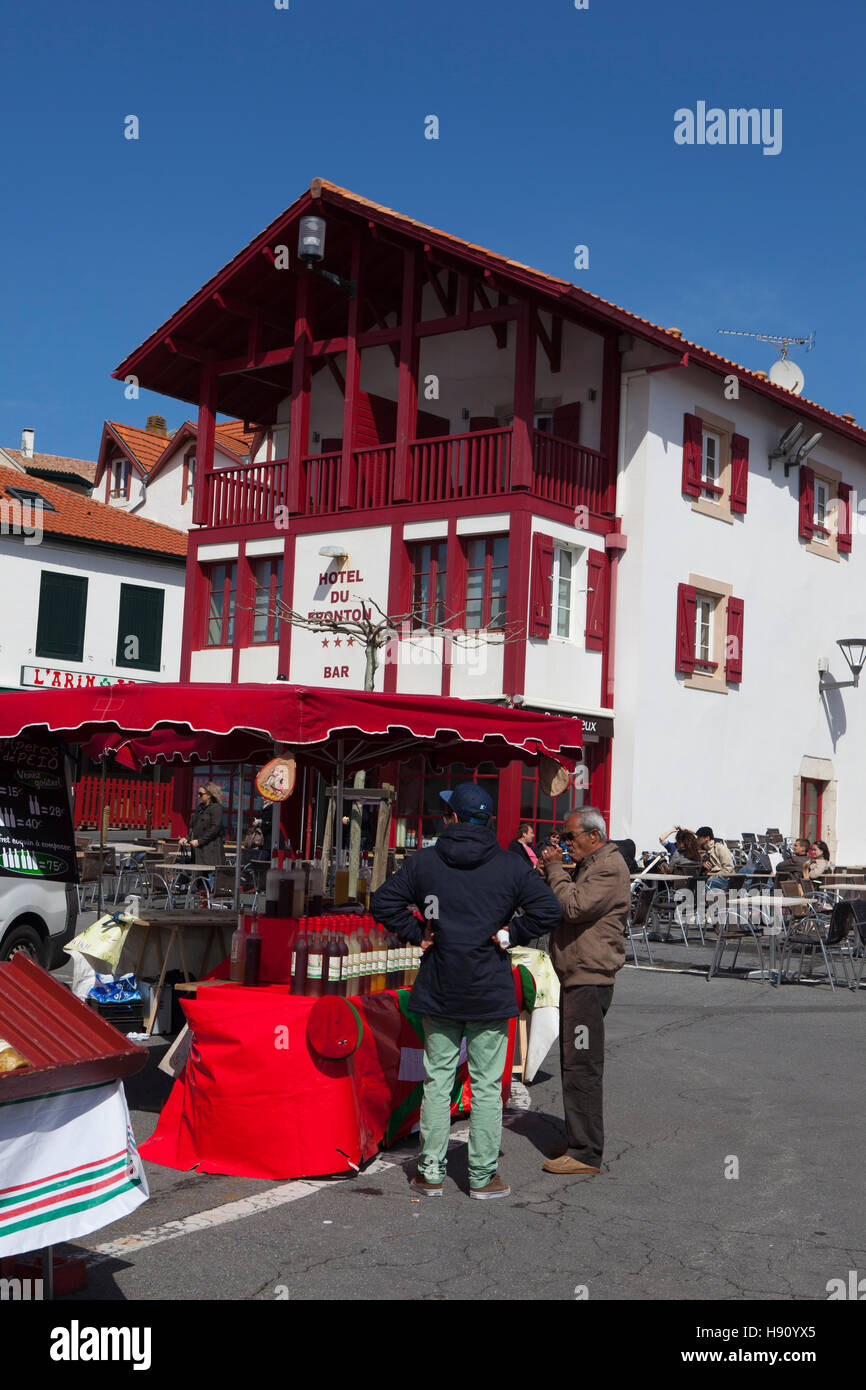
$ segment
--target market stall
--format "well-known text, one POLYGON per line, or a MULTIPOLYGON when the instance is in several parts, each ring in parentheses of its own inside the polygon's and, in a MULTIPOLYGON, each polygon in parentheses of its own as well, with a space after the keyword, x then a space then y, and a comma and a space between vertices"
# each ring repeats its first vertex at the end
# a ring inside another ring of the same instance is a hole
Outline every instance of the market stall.
MULTIPOLYGON (((171 1165, 286 1179, 349 1170, 416 1123, 423 1078, 421 1024, 407 1008, 408 987, 389 988, 388 945, 379 966, 357 961, 359 992, 350 976, 319 983, 313 972, 300 990, 294 977, 286 926, 300 926, 291 914, 310 909, 314 896, 296 874, 296 888, 281 923, 248 924, 250 940, 257 939, 256 968, 240 980, 200 988, 183 1006, 196 1040, 154 1134, 143 1150, 148 1158, 171 1165), (347 1008, 357 1017, 356 1044, 346 1055, 328 1055, 328 1030, 321 1021, 336 1010, 336 1032, 346 1034, 347 1008), (281 939, 277 963, 268 963, 268 938, 281 939)), ((346 777, 381 762, 426 754, 432 766, 523 763, 547 765, 555 776, 567 776, 581 756, 581 721, 449 698, 311 689, 284 685, 160 685, 0 695, 0 740, 43 729, 96 754, 121 750, 138 765, 157 760, 265 763, 281 750, 297 750, 311 766, 336 778, 338 827, 346 777)), ((471 1101, 464 1071, 455 1090, 454 1105, 465 1110, 471 1101)), ((503 1084, 508 1089, 514 1029, 503 1084)), ((306 916, 307 930, 317 936, 317 926, 306 916)))

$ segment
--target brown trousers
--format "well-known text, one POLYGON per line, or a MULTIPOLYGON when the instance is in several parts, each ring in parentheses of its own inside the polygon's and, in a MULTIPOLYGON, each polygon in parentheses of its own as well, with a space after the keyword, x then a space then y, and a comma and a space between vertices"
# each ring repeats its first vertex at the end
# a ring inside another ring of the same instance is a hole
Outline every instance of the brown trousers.
POLYGON ((600 1167, 604 1142, 603 1109, 604 1019, 613 998, 613 985, 578 985, 562 988, 560 1000, 560 1053, 566 1135, 569 1153, 584 1164, 600 1167))

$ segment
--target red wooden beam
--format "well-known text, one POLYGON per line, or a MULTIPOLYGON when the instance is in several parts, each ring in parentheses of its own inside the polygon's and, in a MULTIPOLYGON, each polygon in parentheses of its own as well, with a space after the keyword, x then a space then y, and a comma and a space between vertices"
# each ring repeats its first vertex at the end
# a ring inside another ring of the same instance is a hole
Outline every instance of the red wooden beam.
POLYGON ((512 484, 514 488, 530 488, 532 484, 536 344, 534 307, 529 300, 523 300, 518 308, 514 372, 514 398, 512 484))
POLYGON ((196 446, 198 478, 194 489, 193 508, 193 523, 201 525, 207 523, 207 509, 209 505, 209 484, 206 478, 207 472, 213 468, 214 455, 216 399, 216 378, 210 366, 204 366, 201 372, 196 446))
POLYGON ((419 340, 416 333, 420 298, 415 250, 406 250, 404 254, 399 357, 395 463, 393 497, 395 502, 410 500, 409 441, 414 438, 417 419, 417 385, 419 340))
POLYGON ((292 378, 288 470, 287 505, 290 513, 296 513, 299 509, 301 494, 301 460, 308 453, 309 440, 310 384, 311 380, 310 361, 311 332, 310 315, 313 280, 312 276, 303 276, 299 282, 295 308, 294 353, 292 360, 292 378))
POLYGON ((202 363, 212 363, 216 357, 216 353, 211 349, 205 349, 198 345, 176 335, 164 337, 163 342, 170 352, 176 355, 183 356, 202 363))
POLYGON ((429 263, 425 263, 425 268, 426 278, 434 290, 444 313, 447 317, 453 312, 447 295, 439 281, 438 275, 429 263))
POLYGON ((552 315, 551 334, 548 334, 541 319, 540 312, 536 312, 536 326, 539 338, 546 354, 553 373, 558 373, 561 369, 562 347, 562 318, 556 315, 552 315))
POLYGON ((269 315, 265 306, 260 305, 224 291, 214 292, 211 299, 228 313, 247 319, 259 319, 262 323, 279 330, 284 330, 286 326, 285 321, 269 315))
POLYGON ((358 331, 360 319, 361 252, 362 248, 360 229, 356 229, 352 240, 350 278, 355 281, 358 291, 348 307, 346 374, 344 386, 343 437, 342 454, 340 464, 338 507, 345 508, 352 506, 353 461, 357 411, 360 389, 361 357, 358 331))
POLYGON ((345 395, 346 385, 346 381, 338 365, 333 357, 328 357, 325 361, 341 393, 345 395))

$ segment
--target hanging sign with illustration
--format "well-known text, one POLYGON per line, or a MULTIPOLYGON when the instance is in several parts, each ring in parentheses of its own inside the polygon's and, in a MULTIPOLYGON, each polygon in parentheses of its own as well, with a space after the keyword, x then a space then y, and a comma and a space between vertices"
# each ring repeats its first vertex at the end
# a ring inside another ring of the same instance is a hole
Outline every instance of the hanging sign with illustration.
POLYGON ((289 752, 270 761, 256 775, 256 787, 261 797, 270 802, 282 802, 291 795, 295 785, 296 767, 294 755, 289 752))

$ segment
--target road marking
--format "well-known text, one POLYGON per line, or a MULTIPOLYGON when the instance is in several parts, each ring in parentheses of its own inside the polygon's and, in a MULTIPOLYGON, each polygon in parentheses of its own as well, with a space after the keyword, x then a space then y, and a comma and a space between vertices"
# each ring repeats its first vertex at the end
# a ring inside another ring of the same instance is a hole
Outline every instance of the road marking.
MULTIPOLYGON (((332 1181, 296 1180, 230 1203, 147 1229, 137 1234, 119 1237, 90 1248, 78 1247, 82 1261, 87 1266, 93 1266, 108 1260, 131 1255, 143 1249, 198 1232, 211 1229, 262 1213, 315 1194, 325 1188, 335 1186, 332 1181)), ((366 1177, 405 1165, 417 1156, 414 1149, 409 1153, 394 1152, 393 1162, 377 1157, 357 1175, 366 1177)), ((468 1142, 470 1126, 466 1123, 451 1129, 450 1143, 463 1144, 468 1142)), ((505 1114, 502 1122, 508 1122, 505 1114)))

